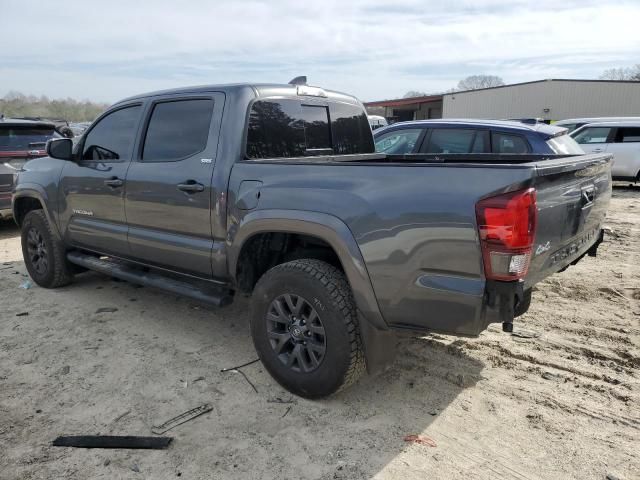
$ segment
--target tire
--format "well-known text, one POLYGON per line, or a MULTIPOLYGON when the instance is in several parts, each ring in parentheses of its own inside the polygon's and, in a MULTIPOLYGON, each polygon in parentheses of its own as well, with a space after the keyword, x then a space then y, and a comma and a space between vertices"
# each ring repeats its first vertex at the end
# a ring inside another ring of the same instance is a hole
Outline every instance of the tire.
POLYGON ((42 210, 32 210, 25 217, 21 227, 21 239, 23 256, 26 267, 31 277, 35 283, 44 288, 56 288, 69 284, 73 277, 69 264, 66 259, 66 253, 63 243, 56 238, 46 217, 42 210))
POLYGON ((310 399, 326 397, 356 382, 365 370, 365 362, 357 319, 356 309, 351 290, 343 273, 326 262, 313 259, 301 259, 279 265, 266 272, 257 283, 252 296, 250 320, 254 346, 264 366, 278 383, 294 394, 310 399))

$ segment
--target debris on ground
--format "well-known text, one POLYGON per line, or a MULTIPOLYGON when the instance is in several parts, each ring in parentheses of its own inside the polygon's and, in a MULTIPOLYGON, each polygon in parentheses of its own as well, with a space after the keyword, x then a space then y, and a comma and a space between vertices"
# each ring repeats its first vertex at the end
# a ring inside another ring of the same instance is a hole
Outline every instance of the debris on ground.
POLYGON ((172 440, 172 437, 155 437, 133 436, 118 436, 96 435, 83 435, 79 436, 61 436, 56 438, 52 444, 54 446, 84 448, 94 448, 151 449, 163 449, 168 447, 172 440))
POLYGON ((429 437, 424 435, 418 435, 412 434, 404 437, 404 441, 407 442, 416 443, 433 447, 437 446, 435 441, 429 437))
POLYGON ((16 314, 17 317, 28 316, 29 314, 29 312, 21 312, 16 314))
POLYGON ((273 397, 275 398, 271 398, 267 399, 267 403, 289 404, 294 404, 298 402, 293 398, 285 399, 283 399, 279 397, 273 397))
POLYGON ((32 282, 28 280, 24 280, 22 284, 18 287, 27 290, 31 288, 33 284, 32 283, 32 282))
POLYGON ((246 374, 240 369, 253 364, 259 362, 259 358, 235 367, 224 368, 220 370, 221 373, 232 372, 241 374, 244 378, 249 384, 256 393, 258 393, 256 386, 252 383, 246 374))
POLYGON ((100 313, 112 313, 118 311, 118 309, 114 307, 100 307, 102 308, 98 308, 95 313, 97 314, 100 313))
POLYGON ((129 414, 130 414, 131 411, 129 410, 127 410, 114 419, 112 423, 116 423, 129 414))
POLYGON ((538 338, 540 337, 540 333, 535 331, 516 327, 512 333, 511 334, 512 336, 522 338, 538 338))
POLYGON ((220 372, 222 373, 235 370, 238 370, 242 368, 253 364, 259 362, 259 359, 254 359, 256 360, 253 360, 238 366, 225 368, 221 369, 220 372))
POLYGON ((209 404, 204 404, 200 406, 185 412, 175 417, 174 417, 160 425, 154 426, 152 428, 152 432, 155 434, 161 434, 175 427, 206 413, 210 412, 214 408, 209 404))

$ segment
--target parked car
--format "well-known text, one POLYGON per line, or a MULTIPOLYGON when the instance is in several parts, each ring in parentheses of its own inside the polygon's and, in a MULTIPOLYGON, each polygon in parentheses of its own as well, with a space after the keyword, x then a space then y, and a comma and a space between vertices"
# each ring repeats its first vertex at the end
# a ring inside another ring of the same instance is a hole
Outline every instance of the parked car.
POLYGON ((372 131, 386 126, 388 125, 388 123, 385 117, 381 116, 373 115, 368 115, 368 120, 371 127, 372 131))
MULTIPOLYGON (((36 284, 46 288, 63 287, 82 268, 219 305, 229 304, 236 294, 251 295, 250 327, 256 351, 269 373, 290 392, 311 398, 329 395, 354 382, 365 369, 375 373, 395 354, 396 331, 432 331, 475 337, 494 321, 510 332, 515 317, 527 311, 534 284, 597 251, 611 191, 609 155, 528 155, 416 155, 412 158, 375 153, 372 134, 363 105, 353 96, 300 84, 296 85, 236 85, 185 88, 135 96, 113 105, 89 127, 74 150, 70 139, 55 139, 48 144, 49 157, 30 161, 19 175, 13 202, 14 217, 20 226, 25 266, 36 284)), ((495 133, 494 141, 506 148, 529 143, 527 130, 495 133)))
POLYGON ((593 117, 589 118, 579 118, 567 119, 555 122, 553 125, 563 127, 568 129, 570 133, 583 126, 590 123, 605 122, 617 122, 636 121, 640 121, 640 117, 593 117))
POLYGON ((612 175, 614 180, 640 181, 640 120, 635 121, 615 122, 602 122, 586 124, 570 134, 579 145, 588 153, 600 153, 604 152, 613 154, 612 175))
POLYGON ((566 129, 547 125, 543 123, 527 124, 515 121, 487 120, 444 119, 440 120, 427 120, 397 123, 373 133, 377 152, 393 154, 428 153, 452 153, 460 154, 479 153, 524 154, 530 153, 541 154, 580 154, 585 153, 567 133, 566 129))
POLYGON ((54 124, 46 122, 6 118, 0 115, 0 219, 11 218, 12 213, 11 206, 11 196, 17 174, 28 160, 46 155, 45 145, 48 140, 62 137, 56 130, 54 124))

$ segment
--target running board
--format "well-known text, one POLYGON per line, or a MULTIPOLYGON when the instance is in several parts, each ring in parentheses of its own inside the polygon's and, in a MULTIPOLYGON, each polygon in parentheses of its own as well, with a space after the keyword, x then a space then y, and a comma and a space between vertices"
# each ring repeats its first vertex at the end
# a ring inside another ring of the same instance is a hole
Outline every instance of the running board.
POLYGON ((150 272, 108 259, 104 259, 74 251, 67 254, 68 261, 72 263, 103 274, 133 283, 164 290, 199 301, 220 307, 225 306, 232 303, 233 297, 230 290, 212 285, 208 282, 195 279, 191 282, 156 273, 150 272))

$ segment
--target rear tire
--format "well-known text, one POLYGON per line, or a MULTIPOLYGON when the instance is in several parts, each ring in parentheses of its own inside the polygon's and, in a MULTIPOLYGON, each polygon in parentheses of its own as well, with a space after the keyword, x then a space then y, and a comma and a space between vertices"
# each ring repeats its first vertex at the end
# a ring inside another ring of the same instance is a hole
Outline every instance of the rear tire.
POLYGON ((25 217, 21 227, 21 239, 23 256, 26 267, 31 277, 35 283, 44 288, 56 288, 69 284, 73 277, 66 258, 66 253, 63 243, 56 238, 46 217, 43 210, 32 210, 25 217))
POLYGON ((307 398, 318 398, 330 395, 354 383, 366 369, 357 320, 356 308, 348 282, 341 271, 325 262, 313 259, 301 259, 279 265, 266 272, 257 283, 252 296, 250 321, 254 345, 261 360, 275 380, 292 393, 307 398))

